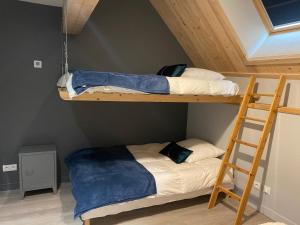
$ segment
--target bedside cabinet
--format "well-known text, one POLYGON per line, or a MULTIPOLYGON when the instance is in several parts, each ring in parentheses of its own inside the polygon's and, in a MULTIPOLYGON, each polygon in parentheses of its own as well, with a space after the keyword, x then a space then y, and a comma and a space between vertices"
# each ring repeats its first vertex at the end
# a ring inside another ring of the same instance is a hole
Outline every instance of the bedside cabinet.
POLYGON ((22 147, 19 153, 19 169, 20 191, 23 198, 26 191, 29 191, 50 188, 52 188, 55 194, 57 190, 57 172, 56 151, 56 147, 52 145, 44 145, 42 146, 28 146, 22 147))

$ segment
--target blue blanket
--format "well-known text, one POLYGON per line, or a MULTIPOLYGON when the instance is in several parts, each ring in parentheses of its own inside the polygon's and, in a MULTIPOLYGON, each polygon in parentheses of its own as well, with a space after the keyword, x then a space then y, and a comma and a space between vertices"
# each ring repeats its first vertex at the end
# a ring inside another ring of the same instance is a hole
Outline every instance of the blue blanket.
POLYGON ((69 173, 72 186, 72 191, 76 202, 76 206, 74 212, 76 218, 85 212, 95 208, 116 203, 139 199, 157 193, 155 180, 152 174, 134 159, 133 155, 129 152, 125 146, 117 146, 119 147, 103 148, 92 148, 80 150, 68 156, 65 161, 69 169, 69 173))
POLYGON ((85 71, 83 70, 75 70, 70 72, 73 74, 72 82, 72 86, 76 93, 80 94, 90 87, 103 86, 112 86, 130 89, 144 92, 148 93, 161 94, 170 94, 168 81, 165 76, 151 75, 141 75, 127 74, 108 72, 85 71))

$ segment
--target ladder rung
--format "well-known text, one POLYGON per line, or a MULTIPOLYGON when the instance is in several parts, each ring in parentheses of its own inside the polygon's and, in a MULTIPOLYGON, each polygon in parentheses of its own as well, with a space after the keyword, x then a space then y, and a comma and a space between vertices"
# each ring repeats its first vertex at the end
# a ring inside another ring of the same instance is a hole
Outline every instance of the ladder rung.
POLYGON ((224 193, 230 197, 236 200, 241 201, 241 197, 240 196, 236 194, 221 186, 218 186, 219 190, 220 191, 224 193))
POLYGON ((259 122, 265 123, 267 121, 265 120, 253 117, 243 117, 244 120, 249 120, 259 122))
POLYGON ((256 93, 252 95, 254 96, 252 97, 274 97, 275 95, 276 94, 268 93, 256 93))
POLYGON ((248 105, 248 109, 249 108, 255 109, 262 110, 270 111, 271 107, 271 106, 270 104, 258 103, 249 103, 248 105))
POLYGON ((238 166, 231 163, 226 163, 225 165, 233 169, 238 170, 238 171, 243 173, 247 175, 248 175, 251 173, 245 169, 242 168, 238 166))
POLYGON ((250 143, 237 139, 236 138, 235 142, 240 144, 255 148, 259 147, 258 146, 254 144, 250 143))

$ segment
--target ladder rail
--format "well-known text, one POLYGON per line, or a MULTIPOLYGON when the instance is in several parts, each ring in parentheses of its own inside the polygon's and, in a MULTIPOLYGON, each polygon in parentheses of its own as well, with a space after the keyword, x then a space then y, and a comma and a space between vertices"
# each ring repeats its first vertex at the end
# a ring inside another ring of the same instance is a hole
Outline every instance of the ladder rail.
POLYGON ((262 132, 263 134, 259 142, 258 147, 258 149, 261 151, 257 151, 255 156, 253 157, 258 160, 255 160, 251 169, 251 171, 256 173, 257 171, 257 167, 255 171, 255 169, 258 165, 260 160, 263 153, 264 148, 269 136, 269 134, 272 128, 273 124, 274 121, 277 115, 277 109, 280 103, 281 98, 283 90, 285 86, 286 80, 285 76, 281 76, 280 79, 278 87, 273 101, 271 105, 271 110, 267 119, 267 121, 262 132))
POLYGON ((227 196, 231 196, 235 199, 240 201, 239 207, 238 207, 236 219, 234 225, 240 225, 242 221, 243 216, 247 203, 254 181, 264 149, 275 120, 283 91, 286 83, 286 78, 283 74, 280 78, 278 85, 274 94, 258 94, 263 96, 273 97, 272 103, 269 105, 260 104, 264 106, 262 108, 259 104, 250 102, 252 97, 258 95, 253 93, 254 87, 256 81, 256 77, 252 76, 249 82, 246 93, 243 100, 238 114, 236 120, 234 128, 231 134, 229 142, 218 174, 217 179, 212 192, 208 207, 210 208, 214 207, 219 193, 224 192, 227 196), (249 171, 229 162, 230 157, 232 153, 235 143, 240 143, 252 147, 256 149, 251 167, 249 171), (248 178, 246 185, 242 194, 240 197, 234 193, 222 187, 221 185, 223 181, 225 174, 227 168, 231 168, 246 174, 248 178), (258 144, 256 145, 249 143, 236 139, 242 126, 242 122, 246 119, 254 121, 261 122, 265 125, 264 126, 258 144), (260 109, 264 108, 264 110, 269 110, 268 116, 266 120, 250 117, 246 117, 246 114, 249 108, 260 109))
POLYGON ((246 184, 245 189, 241 198, 240 204, 238 209, 237 216, 235 223, 235 225, 240 225, 242 221, 242 219, 246 206, 255 178, 263 152, 264 152, 265 145, 267 141, 275 119, 277 114, 277 109, 280 103, 281 98, 283 90, 285 86, 286 80, 285 76, 281 76, 280 79, 279 84, 276 90, 276 93, 272 102, 270 112, 268 116, 267 121, 265 124, 257 149, 256 154, 255 152, 254 158, 250 171, 251 171, 248 177, 248 180, 246 184))
POLYGON ((224 156, 217 179, 212 192, 208 207, 211 208, 215 206, 216 202, 219 192, 219 187, 224 177, 226 170, 226 163, 228 163, 231 154, 234 146, 235 144, 235 140, 238 135, 240 129, 242 125, 243 120, 242 119, 245 115, 246 114, 248 105, 251 100, 252 95, 256 81, 256 76, 253 75, 250 79, 247 89, 240 108, 237 116, 234 128, 232 132, 230 140, 228 144, 227 149, 224 156))

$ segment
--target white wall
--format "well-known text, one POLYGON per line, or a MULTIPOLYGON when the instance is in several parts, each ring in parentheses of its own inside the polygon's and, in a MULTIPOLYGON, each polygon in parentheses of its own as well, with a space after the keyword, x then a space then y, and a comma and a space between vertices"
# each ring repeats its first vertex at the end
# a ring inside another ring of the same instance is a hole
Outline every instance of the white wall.
POLYGON ((253 60, 262 58, 267 57, 279 57, 294 56, 300 54, 300 31, 295 32, 279 33, 274 35, 270 35, 263 22, 252 0, 219 0, 220 3, 225 13, 239 38, 241 43, 245 50, 246 55, 249 60, 253 60))
MULTIPOLYGON (((253 190, 251 197, 251 203, 259 207, 263 213, 275 220, 285 222, 288 224, 300 224, 300 181, 298 173, 300 170, 300 116, 284 114, 279 114, 277 118, 276 125, 270 140, 266 148, 256 180, 266 185, 271 187, 271 195, 266 195, 259 191, 253 190)), ((217 104, 189 104, 187 131, 187 137, 197 137, 205 139, 222 148, 226 148, 228 140, 238 108, 238 106, 217 104)), ((251 157, 254 152, 252 148, 240 146, 235 153, 233 157, 237 164, 245 168, 249 168, 251 157)), ((245 124, 241 139, 254 143, 258 142, 259 135, 258 126, 254 126, 250 124, 245 124)), ((300 107, 300 81, 293 81, 290 86, 290 96, 288 99, 288 105, 300 107)), ((272 92, 276 84, 276 80, 259 80, 258 92, 272 92)), ((245 182, 245 176, 236 174, 235 181, 237 188, 242 188, 245 182)), ((267 114, 263 111, 253 110, 248 112, 253 116, 263 118, 267 114)), ((247 83, 247 79, 243 78, 237 78, 233 79, 240 84, 242 91, 247 83)))
POLYGON ((261 46, 266 40, 268 38, 269 34, 262 21, 259 14, 256 9, 254 4, 253 4, 252 0, 219 0, 222 7, 231 24, 235 30, 246 52, 248 58, 250 58, 261 46), (250 30, 251 34, 248 34, 250 30))

